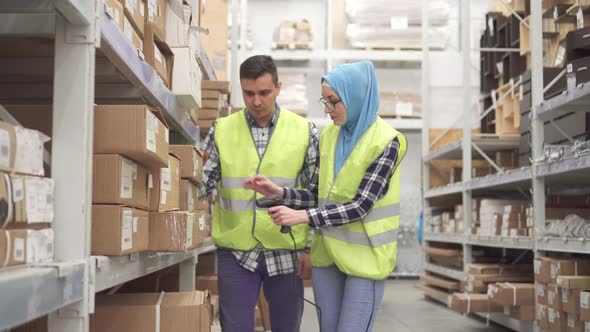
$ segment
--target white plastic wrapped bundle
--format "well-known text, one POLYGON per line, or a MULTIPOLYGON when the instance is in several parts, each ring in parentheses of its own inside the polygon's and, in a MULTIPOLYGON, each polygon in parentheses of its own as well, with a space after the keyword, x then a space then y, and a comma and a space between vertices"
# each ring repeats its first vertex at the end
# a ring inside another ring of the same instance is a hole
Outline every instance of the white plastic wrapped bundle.
MULTIPOLYGON (((346 34, 352 47, 359 48, 417 48, 421 48, 421 26, 411 26, 406 29, 395 30, 388 26, 369 26, 354 24, 347 24, 346 34)), ((446 48, 449 38, 450 33, 448 27, 429 28, 429 47, 437 49, 442 49, 446 48)))
POLYGON ((277 100, 278 104, 282 107, 301 115, 305 115, 308 113, 309 103, 306 92, 306 75, 303 73, 280 73, 279 78, 282 83, 282 88, 277 100))
MULTIPOLYGON (((345 9, 351 23, 364 24, 379 24, 386 25, 390 23, 392 17, 407 17, 408 25, 421 25, 422 15, 421 2, 412 0, 398 0, 394 1, 388 0, 374 0, 370 1, 352 0, 346 0, 345 9)), ((430 1, 428 10, 429 20, 429 25, 434 26, 439 25, 445 25, 448 23, 450 11, 450 5, 442 1, 430 1)))

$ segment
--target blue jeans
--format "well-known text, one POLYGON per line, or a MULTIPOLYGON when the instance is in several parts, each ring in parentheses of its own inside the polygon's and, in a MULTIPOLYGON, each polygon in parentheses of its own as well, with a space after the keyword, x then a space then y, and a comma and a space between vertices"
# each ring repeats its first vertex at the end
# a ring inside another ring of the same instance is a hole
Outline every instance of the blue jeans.
POLYGON ((326 267, 314 267, 312 271, 313 286, 315 302, 319 308, 318 317, 322 332, 364 332, 372 330, 376 315, 384 294, 385 280, 373 280, 346 275, 339 270, 336 265, 326 267))

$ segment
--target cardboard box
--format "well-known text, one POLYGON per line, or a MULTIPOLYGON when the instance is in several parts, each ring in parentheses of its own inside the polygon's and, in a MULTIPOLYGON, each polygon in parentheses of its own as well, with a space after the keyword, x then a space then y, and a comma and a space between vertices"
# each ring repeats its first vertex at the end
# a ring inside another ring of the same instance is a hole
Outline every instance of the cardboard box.
POLYGON ((208 200, 207 199, 203 200, 196 199, 195 202, 195 209, 199 211, 210 212, 210 204, 208 200))
POLYGON ((573 289, 561 288, 562 302, 562 310, 565 312, 578 315, 580 312, 580 289, 573 289))
POLYGON ((515 319, 523 321, 534 321, 535 319, 535 306, 533 303, 533 305, 511 306, 507 308, 509 308, 508 310, 509 316, 515 319))
POLYGON ((549 329, 548 314, 548 310, 547 306, 538 304, 536 306, 536 320, 538 324, 542 329, 547 331, 549 329))
POLYGON ((539 259, 535 259, 534 264, 535 280, 547 284, 551 282, 551 265, 554 259, 549 257, 542 257, 539 259))
POLYGON ((175 155, 171 154, 169 156, 168 167, 149 170, 150 178, 148 186, 151 185, 149 191, 150 195, 149 210, 155 212, 162 212, 179 210, 180 206, 180 160, 175 155))
POLYGON ((165 123, 145 105, 101 105, 95 107, 94 130, 94 154, 120 154, 139 163, 148 168, 167 167, 169 150, 168 129, 165 123))
POLYGON ((198 112, 198 116, 199 120, 213 120, 218 118, 219 116, 219 109, 199 109, 198 112))
POLYGON ((560 287, 570 289, 590 289, 590 276, 558 276, 557 283, 560 287))
POLYGON ((220 317, 219 318, 220 309, 219 304, 220 306, 219 300, 219 296, 217 295, 211 295, 211 299, 212 315, 213 321, 218 321, 220 317))
POLYGON ((194 213, 195 222, 194 229, 195 227, 194 238, 194 247, 201 247, 203 244, 206 238, 210 236, 210 230, 207 219, 208 215, 202 211, 198 211, 194 213))
POLYGON ((469 264, 468 268, 469 274, 498 274, 500 275, 505 274, 528 273, 532 272, 533 266, 529 264, 515 264, 511 265, 497 264, 486 264, 480 263, 478 264, 469 264))
POLYGON ((590 290, 584 290, 580 292, 580 319, 584 321, 590 321, 590 290))
POLYGON ((53 260, 54 234, 52 229, 46 229, 34 230, 26 229, 4 230, 0 229, 0 262, 2 262, 0 268, 9 266, 25 264, 32 264, 49 262, 53 260))
POLYGON ((512 306, 529 305, 534 305, 535 301, 535 293, 534 284, 530 283, 513 283, 506 282, 493 285, 490 285, 489 291, 490 299, 497 304, 512 306))
POLYGON ((200 275, 196 276, 196 285, 195 287, 197 290, 208 291, 213 295, 219 295, 218 284, 218 280, 216 275, 212 275, 207 276, 203 275, 200 275))
POLYGON ((156 252, 185 252, 195 247, 193 242, 195 235, 198 235, 197 226, 195 229, 195 215, 187 212, 149 212, 149 251, 156 252))
POLYGON ((55 184, 53 179, 19 175, 9 175, 4 173, 0 173, 0 199, 12 205, 13 209, 12 214, 5 216, 9 226, 19 226, 41 224, 52 223, 54 216, 54 190, 55 184), (7 188, 11 188, 10 193, 7 188))
POLYGON ((549 331, 554 332, 567 332, 567 314, 563 312, 556 310, 552 308, 547 308, 547 315, 548 321, 549 331))
POLYGON ((195 207, 195 203, 198 199, 198 187, 189 181, 182 179, 180 182, 180 211, 188 211, 193 212, 197 211, 195 207))
POLYGON ((557 284, 549 284, 547 288, 547 303, 548 307, 558 311, 562 311, 562 297, 561 290, 557 284))
POLYGON ((208 133, 210 129, 211 128, 213 127, 215 120, 198 120, 197 122, 197 126, 201 129, 201 133, 203 133, 203 131, 206 133, 208 133))
POLYGON ((201 107, 205 109, 219 109, 222 107, 220 99, 202 99, 202 103, 201 107))
POLYGON ((165 86, 170 88, 172 83, 173 66, 174 62, 174 54, 167 44, 157 41, 154 36, 154 25, 148 22, 145 27, 144 52, 146 62, 154 67, 158 75, 162 80, 165 86))
POLYGON ((218 100, 223 99, 223 94, 221 91, 215 90, 208 90, 202 89, 202 91, 201 95, 203 99, 214 99, 218 100))
POLYGON ((177 156, 180 160, 180 178, 190 180, 196 183, 200 183, 202 181, 203 171, 203 160, 202 155, 200 151, 194 147, 190 145, 170 145, 170 152, 177 156))
POLYGON ((550 272, 551 282, 556 283, 558 276, 573 276, 590 275, 590 260, 574 259, 555 259, 551 261, 550 272))
POLYGON ((208 28, 210 32, 208 35, 203 34, 199 35, 202 47, 210 61, 215 72, 216 78, 220 80, 226 80, 229 76, 227 72, 228 64, 228 48, 227 41, 229 36, 228 31, 229 24, 228 19, 229 8, 230 3, 226 0, 208 0, 203 2, 205 10, 202 13, 199 19, 199 26, 208 28))
POLYGON ((196 273, 198 275, 216 275, 217 273, 216 265, 217 257, 215 252, 212 252, 200 255, 199 254, 196 273))
POLYGON ((451 298, 451 308, 456 311, 460 313, 488 312, 503 312, 503 307, 491 302, 486 294, 478 294, 458 293, 454 293, 451 298))
POLYGON ((211 323, 211 311, 210 296, 208 292, 190 291, 192 292, 164 293, 149 293, 127 294, 101 295, 96 296, 95 314, 91 316, 91 331, 98 332, 141 332, 174 331, 209 331, 211 323))
POLYGON ((221 92, 219 93, 228 94, 230 91, 230 82, 228 81, 216 80, 203 80, 201 85, 203 90, 215 90, 221 92))
POLYGON ((202 74, 197 63, 195 56, 190 48, 187 46, 185 47, 174 47, 170 49, 174 55, 174 62, 172 78, 172 92, 176 97, 177 102, 180 107, 184 108, 203 107, 203 102, 201 94, 201 86, 202 74))
POLYGON ((14 172, 27 175, 44 176, 43 158, 44 144, 49 141, 49 138, 40 132, 35 130, 19 127, 15 127, 7 123, 0 121, 0 171, 10 172, 14 172))
POLYGON ((95 204, 105 204, 124 205, 144 209, 148 209, 148 173, 146 169, 133 161, 116 154, 106 154, 102 155, 94 155, 93 160, 93 191, 92 202, 95 204))
POLYGON ((584 322, 580 320, 578 316, 574 314, 567 314, 567 332, 584 332, 584 322))
POLYGON ((548 302, 547 295, 548 290, 546 284, 540 283, 536 282, 538 283, 535 283, 536 297, 536 303, 542 305, 547 306, 548 302))
POLYGON ((153 30, 156 36, 159 41, 165 41, 166 33, 166 0, 147 0, 147 9, 145 25, 146 27, 150 24, 154 26, 153 30))
MULTIPOLYGON (((166 8, 166 35, 165 42, 172 47, 178 47, 189 46, 192 35, 188 33, 189 23, 190 22, 192 26, 198 26, 198 19, 192 17, 192 5, 184 4, 182 0, 168 0, 166 8)), ((197 12, 200 13, 197 8, 197 12)))
POLYGON ((144 34, 145 16, 146 7, 145 0, 122 0, 124 5, 124 11, 125 15, 129 20, 133 27, 138 33, 140 38, 143 38, 144 34))
POLYGON ((136 30, 133 26, 127 15, 125 15, 123 22, 123 27, 122 29, 124 33, 134 46, 136 48, 143 52, 144 48, 144 44, 142 39, 136 30))
POLYGON ((106 11, 110 17, 114 20, 119 27, 123 30, 125 13, 124 15, 124 5, 118 0, 104 0, 105 7, 106 11))
POLYGON ((91 251, 92 255, 124 255, 148 250, 149 230, 148 212, 136 209, 121 206, 105 205, 93 205, 92 212, 92 247, 91 251))

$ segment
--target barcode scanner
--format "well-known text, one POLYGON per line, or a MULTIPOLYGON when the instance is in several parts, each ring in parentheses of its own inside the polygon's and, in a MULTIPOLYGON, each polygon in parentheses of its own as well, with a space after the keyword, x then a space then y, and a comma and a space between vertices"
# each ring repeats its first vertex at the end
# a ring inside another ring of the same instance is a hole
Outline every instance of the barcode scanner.
MULTIPOLYGON (((270 195, 272 196, 268 196, 260 198, 256 200, 256 205, 261 208, 267 208, 284 205, 284 202, 282 198, 276 195, 270 195)), ((291 230, 291 226, 281 226, 280 232, 284 234, 288 234, 291 230)))

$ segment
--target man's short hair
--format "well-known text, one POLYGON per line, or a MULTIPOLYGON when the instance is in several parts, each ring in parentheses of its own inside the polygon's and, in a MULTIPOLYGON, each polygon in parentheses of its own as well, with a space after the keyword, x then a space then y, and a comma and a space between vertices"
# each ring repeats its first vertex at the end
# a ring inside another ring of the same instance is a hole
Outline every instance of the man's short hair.
POLYGON ((251 79, 255 80, 267 73, 271 74, 273 83, 276 86, 278 83, 278 76, 277 69, 272 57, 265 55, 256 55, 247 59, 241 64, 240 69, 240 80, 245 79, 251 79))

